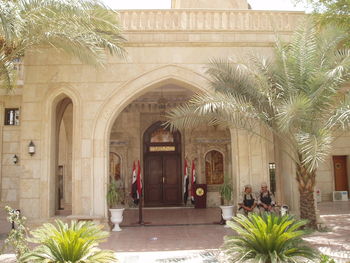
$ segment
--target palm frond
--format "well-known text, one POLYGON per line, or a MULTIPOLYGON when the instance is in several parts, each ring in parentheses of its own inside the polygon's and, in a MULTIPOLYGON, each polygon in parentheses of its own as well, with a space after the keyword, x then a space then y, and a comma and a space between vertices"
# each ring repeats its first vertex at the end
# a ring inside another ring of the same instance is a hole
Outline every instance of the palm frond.
POLYGON ((106 250, 102 250, 97 247, 99 243, 105 241, 109 235, 108 233, 102 230, 103 226, 98 226, 91 222, 79 222, 73 221, 70 226, 62 221, 56 220, 56 226, 49 224, 45 224, 40 228, 31 232, 32 236, 29 240, 31 242, 39 245, 32 251, 27 253, 21 258, 21 262, 70 262, 81 262, 90 263, 97 262, 102 263, 117 262, 113 251, 106 250))
POLYGON ((332 113, 331 111, 331 115, 327 122, 326 127, 329 129, 333 129, 339 127, 343 130, 348 130, 350 127, 350 95, 348 92, 345 96, 345 97, 341 103, 340 102, 332 113))
POLYGON ((295 136, 299 146, 299 152, 303 157, 302 162, 305 167, 307 167, 308 172, 315 171, 319 165, 323 162, 328 155, 330 151, 331 147, 331 143, 333 142, 334 138, 329 130, 320 128, 312 133, 302 132, 297 133, 295 136))
POLYGON ((252 128, 259 120, 261 116, 256 113, 254 107, 242 97, 233 95, 229 93, 211 92, 212 93, 196 94, 188 103, 170 110, 166 116, 168 120, 165 125, 170 127, 172 130, 179 129, 194 128, 203 125, 218 125, 228 127, 232 127, 243 128, 252 130, 252 128))
POLYGON ((311 121, 308 119, 304 119, 310 117, 310 109, 312 104, 309 98, 304 95, 300 95, 296 96, 290 97, 288 101, 282 101, 278 108, 278 112, 276 116, 276 119, 278 127, 282 132, 289 132, 300 129, 301 125, 306 121, 311 121))
POLYGON ((228 220, 227 224, 239 235, 226 236, 222 249, 232 262, 248 262, 252 261, 257 262, 307 262, 308 259, 316 258, 317 252, 309 247, 300 239, 308 232, 300 229, 308 222, 304 220, 297 220, 288 215, 281 217, 271 214, 264 214, 261 216, 256 214, 251 214, 247 217, 240 215, 233 218, 233 222, 228 220))
POLYGON ((252 77, 253 73, 247 65, 240 63, 235 63, 229 60, 219 59, 212 59, 210 64, 207 69, 206 73, 210 76, 210 83, 214 90, 223 93, 227 93, 236 94, 240 96, 244 96, 249 102, 253 104, 258 105, 264 100, 263 96, 260 92, 255 86, 254 80, 252 77))
MULTIPOLYGON (((16 1, 1 1, 0 6, 0 55, 6 56, 6 62, 9 63, 15 58, 23 56, 25 51, 33 47, 40 45, 46 45, 57 49, 66 53, 70 56, 76 57, 81 61, 88 64, 101 66, 106 62, 107 54, 116 55, 123 57, 125 53, 123 46, 125 40, 120 31, 118 17, 116 13, 108 8, 99 1, 91 0, 74 0, 70 1, 52 0, 20 0, 16 1)), ((10 87, 14 85, 6 75, 0 75, 0 80, 6 80, 2 82, 10 87)), ((0 60, 0 67, 4 68, 4 63, 0 60)), ((6 73, 4 70, 0 73, 6 73)), ((9 75, 13 74, 9 71, 9 75)))

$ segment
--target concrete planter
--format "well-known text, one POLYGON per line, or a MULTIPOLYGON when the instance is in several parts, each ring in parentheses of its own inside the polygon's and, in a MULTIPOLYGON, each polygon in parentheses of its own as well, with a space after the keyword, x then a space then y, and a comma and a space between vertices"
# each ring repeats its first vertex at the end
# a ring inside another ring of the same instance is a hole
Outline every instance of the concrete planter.
POLYGON ((122 230, 119 225, 123 220, 123 214, 124 208, 119 208, 121 209, 109 209, 109 210, 111 214, 111 221, 114 225, 112 231, 122 231, 122 230))
MULTIPOLYGON (((227 221, 232 219, 233 215, 233 210, 234 206, 232 205, 230 206, 220 206, 220 207, 222 211, 222 215, 223 219, 227 222, 227 221)), ((229 227, 226 222, 225 227, 229 227)))

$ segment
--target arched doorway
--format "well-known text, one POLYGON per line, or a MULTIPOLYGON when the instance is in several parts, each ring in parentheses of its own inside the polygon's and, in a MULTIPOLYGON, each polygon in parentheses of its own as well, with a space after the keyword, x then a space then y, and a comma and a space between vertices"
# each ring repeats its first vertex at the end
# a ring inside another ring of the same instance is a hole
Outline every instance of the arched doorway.
POLYGON ((55 189, 55 214, 62 215, 68 215, 72 213, 72 158, 73 126, 73 104, 70 98, 66 97, 60 101, 57 105, 56 112, 56 134, 55 138, 56 152, 55 156, 56 156, 55 164, 56 168, 55 189))
POLYGON ((145 132, 143 137, 144 169, 144 198, 145 206, 170 206, 179 205, 182 203, 181 172, 181 135, 178 131, 173 133, 163 127, 161 122, 159 121, 150 126, 145 132))
MULTIPOLYGON (((126 84, 115 89, 115 93, 111 94, 99 111, 93 125, 93 137, 92 141, 93 157, 91 161, 92 167, 92 188, 91 202, 93 215, 107 216, 107 205, 105 200, 109 171, 109 155, 111 144, 117 148, 121 149, 122 165, 122 176, 125 175, 125 188, 130 189, 132 167, 135 160, 142 160, 143 154, 143 149, 139 152, 140 148, 142 148, 144 131, 153 123, 160 119, 158 115, 151 114, 159 106, 158 101, 147 106, 142 101, 135 103, 135 100, 148 93, 153 90, 158 89, 170 84, 179 86, 191 92, 202 92, 210 89, 208 85, 208 79, 196 72, 186 68, 175 65, 165 65, 148 72, 143 73, 131 81, 126 82, 126 84), (142 109, 146 109, 151 115, 146 117, 138 112, 142 109), (101 174, 105 176, 101 179, 101 174)), ((163 88, 164 95, 167 95, 167 89, 163 88)), ((173 98, 171 95, 166 98, 173 98)))

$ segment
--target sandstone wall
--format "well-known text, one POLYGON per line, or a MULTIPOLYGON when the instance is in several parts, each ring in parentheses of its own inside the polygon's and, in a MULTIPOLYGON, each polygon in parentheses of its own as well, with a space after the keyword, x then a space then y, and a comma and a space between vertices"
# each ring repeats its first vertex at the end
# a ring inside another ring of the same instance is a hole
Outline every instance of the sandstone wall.
MULTIPOLYGON (((123 59, 109 56, 107 65, 101 69, 89 66, 54 50, 43 47, 26 53, 24 64, 25 71, 24 84, 21 94, 10 99, 4 98, 2 102, 4 108, 9 101, 21 107, 21 123, 19 127, 2 127, 3 145, 1 179, 2 177, 2 197, 5 202, 17 202, 25 215, 32 219, 52 217, 55 213, 56 135, 56 106, 63 99, 67 97, 72 100, 73 131, 72 136, 72 214, 81 214, 106 216, 106 208, 105 195, 108 176, 108 159, 110 143, 110 136, 114 124, 121 112, 135 99, 151 90, 167 84, 175 84, 195 92, 205 91, 209 89, 205 74, 206 66, 211 58, 230 57, 236 61, 245 59, 244 54, 255 53, 262 55, 271 55, 275 31, 276 29, 286 41, 303 14, 294 12, 275 12, 204 10, 185 10, 179 9, 159 11, 124 11, 120 13, 121 23, 125 30, 127 57, 123 59), (36 154, 30 157, 27 147, 32 139, 36 146, 36 154), (18 153, 20 164, 14 166, 8 161, 13 153, 18 153)), ((236 196, 246 182, 252 183, 256 188, 261 180, 268 181, 268 163, 271 159, 267 143, 239 131, 231 131, 230 144, 219 146, 228 153, 232 160, 227 162, 232 175, 236 196)), ((120 118, 121 122, 131 121, 131 130, 140 131, 146 126, 147 117, 123 113, 120 118)), ((127 155, 131 159, 140 154, 140 134, 131 134, 127 155)), ((201 139, 193 149, 194 154, 201 158, 214 141, 201 139)), ((131 170, 127 166, 125 173, 131 170)))
POLYGON ((21 112, 21 101, 22 99, 20 95, 12 94, 14 95, 6 95, 0 96, 0 148, 1 160, 0 167, 1 189, 1 203, 10 205, 14 208, 19 208, 19 181, 21 174, 21 169, 20 140, 21 126, 4 125, 5 108, 19 108, 21 112), (15 164, 13 160, 14 155, 17 155, 19 161, 15 164))

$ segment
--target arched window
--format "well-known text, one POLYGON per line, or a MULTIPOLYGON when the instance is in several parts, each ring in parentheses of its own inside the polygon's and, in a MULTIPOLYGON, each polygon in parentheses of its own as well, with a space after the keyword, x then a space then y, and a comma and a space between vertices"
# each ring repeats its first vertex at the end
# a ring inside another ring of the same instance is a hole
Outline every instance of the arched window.
POLYGON ((121 179, 121 159, 119 155, 113 152, 110 152, 110 177, 115 179, 117 181, 121 179))
POLYGON ((205 157, 205 167, 206 183, 209 184, 223 184, 224 182, 224 169, 223 156, 220 152, 213 150, 209 152, 208 152, 205 157))

